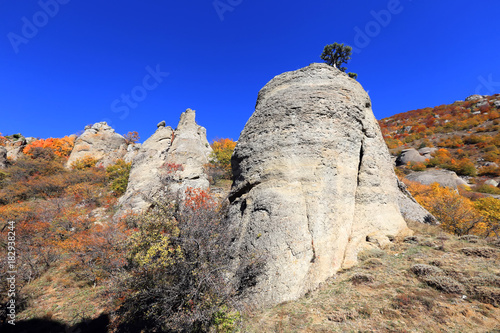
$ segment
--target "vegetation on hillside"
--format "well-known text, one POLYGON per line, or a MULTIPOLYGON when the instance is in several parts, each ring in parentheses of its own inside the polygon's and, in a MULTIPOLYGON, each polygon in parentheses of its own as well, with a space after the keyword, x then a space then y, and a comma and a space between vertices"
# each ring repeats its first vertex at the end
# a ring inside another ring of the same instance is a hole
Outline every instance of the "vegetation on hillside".
POLYGON ((500 95, 492 95, 483 99, 461 102, 429 108, 420 109, 399 114, 378 121, 389 149, 395 154, 405 148, 411 147, 417 149, 425 147, 436 147, 444 150, 440 153, 439 161, 431 161, 428 167, 440 166, 452 169, 454 164, 476 164, 480 175, 493 174, 500 174, 498 167, 500 163, 500 95), (498 166, 489 167, 487 162, 494 163, 498 166))

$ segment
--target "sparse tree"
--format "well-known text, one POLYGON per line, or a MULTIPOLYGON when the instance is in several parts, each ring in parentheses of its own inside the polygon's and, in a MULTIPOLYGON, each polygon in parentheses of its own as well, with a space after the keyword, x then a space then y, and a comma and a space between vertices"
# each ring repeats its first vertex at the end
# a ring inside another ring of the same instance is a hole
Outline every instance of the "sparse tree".
MULTIPOLYGON (((352 47, 342 44, 334 43, 325 46, 322 54, 321 55, 321 59, 325 61, 327 64, 332 66, 344 72, 348 69, 341 64, 347 63, 351 58, 352 51, 352 47)), ((352 78, 357 78, 357 74, 349 72, 348 75, 352 78)))

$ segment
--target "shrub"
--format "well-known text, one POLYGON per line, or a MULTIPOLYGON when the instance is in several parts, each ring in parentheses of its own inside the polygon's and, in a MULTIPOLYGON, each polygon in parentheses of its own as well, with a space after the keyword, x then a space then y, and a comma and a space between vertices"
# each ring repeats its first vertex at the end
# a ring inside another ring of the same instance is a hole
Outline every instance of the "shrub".
POLYGON ((465 248, 461 249, 461 252, 468 256, 473 256, 486 258, 490 258, 496 255, 498 251, 496 249, 488 247, 468 247, 470 248, 465 248))
POLYGON ((133 144, 137 142, 140 138, 138 132, 134 131, 132 132, 128 132, 128 133, 123 135, 123 136, 126 140, 126 143, 129 144, 133 144))
POLYGON ((474 204, 475 208, 483 218, 481 226, 481 231, 483 235, 487 237, 491 237, 496 236, 496 238, 500 238, 500 200, 491 197, 487 197, 478 199, 474 204))
POLYGON ((465 235, 471 233, 479 233, 483 232, 482 218, 472 202, 455 191, 448 188, 444 188, 435 183, 429 186, 414 182, 404 180, 409 190, 417 201, 440 221, 442 228, 459 236, 465 235))
POLYGON ((350 279, 351 282, 356 285, 359 284, 363 284, 372 283, 374 280, 373 276, 369 274, 359 273, 355 273, 350 279))
POLYGON ((407 168, 413 171, 423 171, 427 169, 426 164, 425 164, 421 162, 408 162, 407 168))
POLYGON ((439 275, 431 275, 423 278, 422 279, 426 284, 436 289, 446 293, 455 294, 465 294, 465 287, 461 284, 452 278, 447 276, 439 275))
POLYGON ((206 331, 216 321, 218 326, 230 322, 235 318, 227 308, 229 299, 236 291, 225 282, 230 262, 229 249, 233 233, 223 218, 227 207, 220 205, 203 190, 187 189, 185 203, 178 206, 171 201, 166 203, 155 202, 154 208, 144 215, 133 218, 129 223, 135 230, 129 239, 128 248, 129 271, 128 276, 120 285, 116 299, 120 300, 120 307, 117 312, 119 320, 119 329, 127 328, 133 331, 206 331))
POLYGON ((70 154, 74 146, 74 138, 66 136, 62 138, 56 138, 40 139, 32 142, 26 146, 23 150, 24 154, 29 155, 33 155, 33 148, 45 148, 49 149, 56 155, 60 157, 65 157, 67 158, 70 154))
POLYGON ((410 270, 416 275, 419 277, 424 277, 432 275, 437 275, 442 273, 441 269, 435 266, 428 265, 422 264, 417 264, 412 266, 410 270))
MULTIPOLYGON (((237 143, 230 139, 220 139, 213 141, 212 146, 213 151, 210 156, 210 163, 209 167, 213 169, 220 169, 222 174, 221 178, 227 179, 231 179, 232 175, 231 162, 231 157, 235 147, 237 143)), ((213 173, 213 177, 217 174, 213 173)))
POLYGON ((73 169, 80 170, 84 170, 90 168, 95 167, 98 162, 98 160, 97 159, 90 156, 86 156, 84 157, 79 159, 75 161, 71 164, 71 168, 73 169))
POLYGON ((478 174, 481 176, 500 177, 500 167, 494 166, 495 165, 490 165, 488 166, 484 166, 480 168, 479 167, 478 174))
POLYGON ((492 185, 484 184, 475 187, 475 191, 482 193, 497 194, 497 195, 500 194, 500 189, 492 185))
POLYGON ((129 176, 131 168, 131 163, 127 163, 122 159, 116 161, 115 165, 111 165, 106 168, 106 174, 110 182, 110 187, 116 196, 121 196, 126 191, 128 183, 129 176))

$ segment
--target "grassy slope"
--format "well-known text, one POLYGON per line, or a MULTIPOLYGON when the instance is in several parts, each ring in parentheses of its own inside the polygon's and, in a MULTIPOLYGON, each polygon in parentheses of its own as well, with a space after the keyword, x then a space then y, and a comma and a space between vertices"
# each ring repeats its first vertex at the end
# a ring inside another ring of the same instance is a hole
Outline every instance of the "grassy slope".
POLYGON ((360 254, 360 265, 352 269, 340 272, 315 291, 296 301, 252 312, 244 317, 243 332, 500 332, 500 251, 495 248, 496 254, 490 258, 468 256, 460 251, 464 248, 478 248, 491 247, 481 240, 477 243, 472 243, 444 233, 437 227, 422 225, 411 225, 417 236, 416 241, 412 243, 396 240, 390 248, 383 251, 374 250, 360 254), (439 265, 443 276, 447 276, 462 284, 466 291, 462 294, 450 294, 431 287, 416 276, 410 269, 415 264, 439 265), (489 291, 492 300, 486 300, 484 289, 489 291), (483 289, 482 301, 474 299, 478 297, 483 289))

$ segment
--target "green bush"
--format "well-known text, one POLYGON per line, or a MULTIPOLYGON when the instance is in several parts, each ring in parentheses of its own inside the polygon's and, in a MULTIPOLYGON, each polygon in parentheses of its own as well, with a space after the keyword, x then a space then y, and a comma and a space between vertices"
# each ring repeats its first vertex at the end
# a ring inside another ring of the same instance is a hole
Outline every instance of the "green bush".
POLYGON ((128 163, 121 159, 113 165, 106 167, 106 174, 110 182, 110 189, 114 192, 116 196, 121 196, 126 191, 128 184, 129 176, 131 168, 131 163, 128 163))
POLYGON ((495 194, 500 195, 500 189, 492 185, 482 184, 475 188, 475 191, 478 192, 482 193, 495 194))

